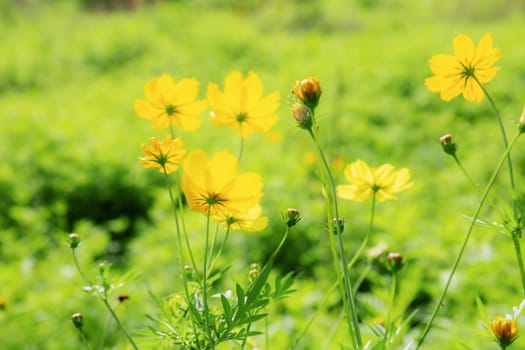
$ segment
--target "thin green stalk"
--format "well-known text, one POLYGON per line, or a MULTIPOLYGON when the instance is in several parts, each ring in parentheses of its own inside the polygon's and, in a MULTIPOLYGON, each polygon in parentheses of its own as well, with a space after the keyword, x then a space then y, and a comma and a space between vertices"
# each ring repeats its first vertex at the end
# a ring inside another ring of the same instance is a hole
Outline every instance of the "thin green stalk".
POLYGON ((180 221, 185 242, 187 251, 189 255, 192 265, 192 266, 197 274, 199 273, 197 267, 189 240, 186 229, 184 219, 184 215, 182 215, 184 208, 182 201, 182 192, 178 197, 178 204, 180 219, 180 221))
POLYGON ((524 263, 522 257, 521 249, 519 239, 516 235, 512 235, 513 246, 514 246, 515 252, 517 259, 518 267, 519 267, 523 293, 525 296, 525 276, 524 263))
POLYGON ((88 350, 92 350, 92 348, 83 330, 81 329, 79 329, 80 336, 81 338, 83 343, 88 350))
POLYGON ((456 154, 453 154, 452 156, 459 167, 465 176, 469 181, 471 184, 475 189, 479 189, 478 185, 475 183, 473 179, 467 171, 463 166, 456 154))
POLYGON ((436 317, 450 286, 453 277, 458 267, 462 257, 466 249, 466 247, 474 227, 476 223, 482 208, 495 181, 500 171, 512 148, 520 136, 520 132, 518 131, 505 151, 498 163, 483 193, 479 203, 471 220, 471 222, 464 239, 459 252, 453 265, 448 278, 431 317, 418 341, 416 350, 420 348, 424 341, 436 317))
POLYGON ((238 160, 240 163, 243 154, 244 144, 244 137, 240 136, 240 147, 239 151, 238 160))
POLYGON ((103 303, 111 314, 113 318, 119 327, 125 335, 127 338, 130 344, 132 345, 133 349, 138 350, 137 346, 124 326, 121 322, 119 318, 116 314, 111 306, 107 300, 107 295, 104 295, 104 298, 102 298, 103 303))
POLYGON ((372 197, 371 212, 368 231, 367 232, 365 238, 364 238, 362 243, 352 259, 349 264, 349 266, 353 266, 355 264, 365 248, 367 246, 369 238, 370 237, 373 230, 375 213, 376 199, 376 194, 375 191, 372 197))
POLYGON ((385 327, 384 344, 384 349, 387 349, 389 343, 389 339, 393 327, 392 314, 393 309, 395 305, 395 300, 397 285, 397 273, 395 270, 392 274, 392 278, 390 287, 389 298, 389 304, 387 310, 387 314, 385 327))
MULTIPOLYGON (((501 116, 497 107, 494 101, 491 96, 483 85, 479 81, 475 76, 473 76, 475 80, 483 91, 495 112, 500 130, 505 150, 508 148, 508 141, 507 137, 501 116)), ((515 188, 515 184, 514 180, 513 167, 511 158, 509 153, 507 161, 511 186, 514 191, 515 188)))
POLYGON ((84 281, 85 283, 91 287, 92 285, 92 284, 87 278, 83 272, 78 261, 76 254, 76 248, 71 248, 73 260, 75 264, 77 270, 84 281))
MULTIPOLYGON (((335 227, 338 240, 338 244, 340 252, 340 256, 344 278, 344 283, 350 316, 347 314, 347 318, 351 317, 351 321, 349 323, 351 326, 351 334, 353 329, 353 334, 355 337, 354 347, 361 349, 363 346, 358 321, 354 298, 346 256, 342 234, 340 226, 337 221, 339 218, 339 212, 335 184, 328 162, 327 162, 315 132, 310 129, 310 133, 315 143, 324 168, 323 172, 328 178, 328 187, 326 195, 331 201, 333 206, 333 210, 334 217, 331 218, 329 218, 328 226, 331 227, 333 218, 336 220, 335 227)), ((330 230, 329 235, 333 234, 332 230, 330 230)))
POLYGON ((217 241, 218 234, 219 228, 219 223, 216 223, 215 229, 212 237, 209 251, 208 262, 208 266, 207 268, 210 273, 212 271, 211 266, 212 261, 213 259, 215 248, 217 241))
POLYGON ((104 328, 102 334, 98 343, 97 349, 103 349, 104 347, 104 342, 105 344, 107 334, 110 327, 111 315, 107 315, 106 319, 104 323, 104 328))
POLYGON ((204 311, 205 325, 208 339, 212 350, 215 349, 215 346, 210 327, 209 320, 209 311, 207 291, 207 278, 208 273, 207 266, 208 262, 209 238, 210 222, 211 208, 211 204, 208 208, 207 218, 206 225, 205 248, 203 262, 203 297, 204 311))
POLYGON ((225 233, 225 236, 218 251, 210 265, 209 269, 211 272, 222 252, 225 246, 229 236, 230 231, 231 233, 230 226, 229 224, 225 233))
MULTIPOLYGON (((508 143, 506 134, 502 119, 498 109, 490 94, 488 92, 475 76, 474 77, 476 81, 483 91, 490 103, 495 112, 505 148, 508 148, 508 143)), ((525 269, 521 253, 520 242, 516 237, 512 236, 513 243, 515 250, 518 267, 520 274, 522 286, 523 294, 525 297, 525 269)), ((515 189, 515 183, 513 171, 513 167, 511 158, 509 153, 507 158, 510 181, 511 187, 514 193, 515 189)), ((514 215, 516 217, 518 217, 516 200, 514 198, 512 204, 514 215)))
MULTIPOLYGON (((188 303, 192 302, 190 298, 190 295, 188 287, 187 280, 184 269, 181 231, 178 214, 177 207, 168 175, 165 168, 164 169, 165 177, 167 190, 168 190, 170 200, 173 210, 173 214, 176 227, 177 238, 178 256, 179 267, 183 282, 185 298, 188 303)), ((199 339, 196 326, 194 322, 192 322, 193 331, 196 336, 197 343, 199 343, 199 339)), ((196 271, 195 265, 193 260, 193 256, 191 253, 191 248, 189 250, 193 265, 193 267, 196 271)), ((190 248, 187 240, 188 248, 190 248)), ((180 201, 179 205, 181 205, 180 201)))

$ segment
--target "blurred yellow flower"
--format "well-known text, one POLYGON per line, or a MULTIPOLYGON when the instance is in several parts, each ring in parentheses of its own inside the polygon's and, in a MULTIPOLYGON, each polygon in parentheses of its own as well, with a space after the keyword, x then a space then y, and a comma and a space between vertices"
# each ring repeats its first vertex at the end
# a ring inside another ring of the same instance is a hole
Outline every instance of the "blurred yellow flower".
POLYGON ((186 150, 182 149, 183 143, 182 139, 179 137, 173 140, 171 134, 167 134, 161 144, 155 136, 150 138, 151 147, 150 149, 144 144, 142 145, 142 149, 146 156, 139 159, 145 168, 159 168, 162 173, 169 174, 177 170, 186 153, 186 150))
POLYGON ((185 78, 176 83, 170 75, 164 74, 159 77, 152 79, 145 84, 145 99, 137 99, 134 103, 134 109, 139 116, 152 122, 154 129, 161 130, 170 126, 170 124, 174 124, 184 131, 190 131, 198 129, 203 122, 197 117, 206 110, 207 104, 205 100, 195 101, 197 97, 199 88, 199 82, 193 78, 185 78))
POLYGON ((266 143, 271 144, 276 144, 282 142, 283 138, 283 133, 280 131, 276 130, 266 133, 264 139, 266 143))
POLYGON ((460 34, 453 40, 454 55, 449 55, 441 54, 432 56, 429 62, 430 67, 434 76, 430 77, 425 80, 425 84, 431 92, 439 92, 442 100, 449 101, 461 93, 462 93, 465 99, 472 102, 480 102, 484 94, 481 84, 487 83, 493 79, 500 67, 491 67, 501 56, 500 50, 492 47, 492 38, 490 33, 486 33, 481 39, 476 48, 473 41, 468 35, 460 34))
POLYGON ((505 348, 511 344, 517 337, 519 333, 516 320, 512 318, 497 316, 491 323, 492 333, 495 341, 503 348, 505 348))
POLYGON ((224 85, 224 91, 221 91, 218 85, 213 83, 208 83, 207 97, 211 110, 211 119, 212 123, 220 127, 229 127, 234 129, 244 138, 250 137, 253 132, 267 132, 277 121, 279 117, 275 114, 280 104, 280 96, 279 92, 274 92, 263 98, 263 85, 258 75, 253 72, 249 72, 245 80, 240 72, 232 72, 225 78, 224 85))
POLYGON ((308 151, 303 154, 303 161, 305 164, 306 165, 311 165, 315 163, 317 159, 317 157, 316 153, 311 151, 308 151))
POLYGON ((222 151, 215 154, 210 160, 203 150, 193 150, 183 163, 183 172, 181 185, 190 209, 207 215, 208 213, 213 217, 225 213, 245 213, 257 206, 262 195, 262 178, 257 173, 250 173, 238 174, 238 159, 228 151, 222 151))
POLYGON ((367 163, 361 160, 358 160, 346 166, 344 174, 346 178, 352 185, 341 185, 337 186, 337 195, 341 198, 360 202, 365 200, 374 194, 376 199, 380 202, 391 199, 397 199, 396 194, 409 188, 414 184, 410 182, 410 173, 408 169, 404 168, 397 171, 391 164, 385 164, 377 168, 370 168, 367 163))
POLYGON ((226 229, 228 228, 231 230, 239 230, 251 232, 257 232, 262 230, 267 227, 268 223, 268 218, 261 216, 262 209, 260 205, 255 206, 255 207, 244 213, 234 213, 222 212, 217 216, 212 218, 217 221, 223 222, 226 229))

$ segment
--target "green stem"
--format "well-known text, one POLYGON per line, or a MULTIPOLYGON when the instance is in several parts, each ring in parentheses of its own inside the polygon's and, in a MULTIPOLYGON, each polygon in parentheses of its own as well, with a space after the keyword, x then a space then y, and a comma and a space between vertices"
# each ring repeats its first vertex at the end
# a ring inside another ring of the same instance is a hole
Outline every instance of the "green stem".
POLYGON ((199 273, 197 267, 197 266, 192 250, 185 225, 184 219, 184 215, 182 215, 184 208, 182 201, 182 191, 178 197, 178 205, 180 217, 180 221, 185 242, 187 251, 189 255, 192 265, 192 266, 197 274, 199 273))
POLYGON ((75 264, 77 270, 81 276, 85 283, 91 287, 92 285, 92 284, 87 278, 83 272, 78 261, 78 259, 76 255, 76 250, 75 248, 71 248, 73 260, 75 264))
MULTIPOLYGON (((475 76, 476 81, 483 91, 490 103, 496 114, 502 137, 505 148, 508 148, 508 143, 507 138, 501 116, 498 109, 491 96, 485 88, 479 81, 475 76)), ((522 256, 521 254, 520 243, 516 237, 512 236, 513 243, 515 250, 518 267, 521 277, 522 289, 525 297, 525 269, 522 256)), ((509 153, 507 158, 508 166, 511 187, 514 193, 515 191, 515 183, 513 171, 513 167, 511 158, 509 153)), ((518 212, 516 200, 517 199, 513 199, 512 205, 515 218, 518 216, 518 212)))
POLYGON ((88 350, 92 350, 92 348, 83 330, 81 329, 79 329, 80 336, 81 338, 83 343, 88 350))
POLYGON ((389 337, 392 331, 393 325, 392 316, 392 312, 395 305, 395 298, 397 286, 397 272, 392 272, 392 279, 390 287, 389 299, 389 303, 387 311, 387 315, 385 327, 384 344, 384 349, 387 349, 389 342, 389 337))
MULTIPOLYGON (((486 96, 495 112, 500 130, 502 137, 503 144, 505 149, 508 149, 508 141, 503 123, 501 116, 497 107, 494 101, 491 96, 483 85, 479 81, 475 76, 473 76, 475 80, 480 87, 483 91, 485 96, 486 96)), ((507 157, 507 161, 508 167, 511 186, 514 191, 515 188, 515 184, 514 180, 513 167, 511 158, 509 153, 507 157)))
POLYGON ((208 261, 209 240, 210 220, 211 210, 211 206, 209 206, 208 209, 206 225, 205 248, 203 262, 203 297, 204 311, 205 325, 208 339, 212 350, 215 348, 214 340, 211 331, 209 321, 209 310, 207 292, 207 287, 208 289, 207 282, 208 272, 207 267, 208 261))
POLYGON ((126 329, 121 322, 119 318, 116 314, 113 309, 110 305, 107 300, 107 295, 104 295, 104 298, 102 298, 103 303, 111 314, 117 324, 127 338, 130 344, 132 345, 133 349, 138 350, 137 346, 126 329))
POLYGON ((225 246, 229 236, 230 231, 230 225, 228 225, 225 234, 225 236, 218 251, 210 265, 209 270, 210 271, 212 271, 225 246))
POLYGON ((479 203, 471 220, 471 222, 464 239, 459 252, 453 265, 448 278, 429 321, 424 330, 417 344, 416 350, 420 348, 424 341, 435 319, 440 308, 447 293, 454 275, 458 267, 462 257, 466 249, 466 247, 474 227, 476 223, 482 208, 495 181, 500 171, 512 148, 520 136, 520 132, 518 131, 505 151, 498 163, 483 193, 479 203))
POLYGON ((349 266, 353 266, 355 264, 365 248, 367 246, 369 238, 370 237, 373 230, 375 213, 376 201, 376 193, 375 191, 372 197, 371 212, 369 224, 369 228, 365 237, 362 243, 352 259, 349 264, 349 266))
POLYGON ((240 147, 239 151, 238 160, 240 163, 243 154, 244 144, 244 137, 241 136, 240 139, 240 147))
POLYGON ((524 264, 522 256, 520 244, 519 239, 520 238, 512 234, 512 239, 515 251, 516 256, 521 279, 522 286, 522 290, 525 297, 525 273, 524 264))
POLYGON ((315 132, 310 129, 310 133, 316 146, 324 168, 323 172, 325 179, 324 184, 329 186, 328 187, 326 195, 333 207, 329 209, 333 212, 334 216, 329 217, 328 220, 329 234, 333 236, 333 228, 332 230, 333 220, 335 217, 335 231, 338 238, 339 254, 343 271, 344 281, 344 287, 348 301, 347 321, 349 324, 350 333, 353 334, 352 338, 354 338, 355 336, 354 347, 360 349, 363 347, 355 304, 348 266, 341 229, 338 223, 339 217, 339 212, 335 184, 329 165, 324 155, 317 136, 315 132), (326 177, 328 177, 328 185, 326 182, 326 177))
MULTIPOLYGON (((164 169, 165 178, 166 182, 166 186, 168 191, 171 204, 173 209, 173 213, 176 229, 177 236, 178 258, 180 272, 182 277, 184 290, 185 298, 188 303, 192 302, 189 291, 188 286, 187 280, 184 269, 183 256, 182 246, 181 231, 178 214, 177 207, 168 175, 165 168, 164 169)), ((193 265, 194 270, 197 272, 191 251, 188 240, 186 242, 189 249, 190 255, 193 265)), ((192 322, 192 326, 196 337, 197 343, 199 342, 197 334, 197 329, 194 322, 192 322)), ((179 205, 182 208, 180 201, 180 195, 179 198, 179 205)))
POLYGON ((479 189, 479 188, 470 175, 464 167, 460 161, 456 154, 452 155, 456 163, 459 167, 465 176, 469 181, 471 184, 475 189, 479 189))

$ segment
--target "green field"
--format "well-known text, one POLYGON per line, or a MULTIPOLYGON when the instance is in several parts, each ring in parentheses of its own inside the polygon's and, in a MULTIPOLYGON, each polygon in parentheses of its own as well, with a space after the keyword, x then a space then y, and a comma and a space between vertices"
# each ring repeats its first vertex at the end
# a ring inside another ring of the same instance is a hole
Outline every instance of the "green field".
MULTIPOLYGON (((83 291, 84 282, 76 270, 67 238, 74 231, 82 240, 76 255, 89 278, 96 279, 99 261, 110 261, 114 277, 133 271, 139 275, 110 297, 113 305, 120 294, 130 298, 115 309, 140 349, 178 347, 152 340, 155 323, 149 319, 160 311, 153 295, 161 299, 182 290, 172 209, 162 176, 140 164, 141 148, 152 136, 165 137, 134 112, 134 100, 144 97, 144 83, 165 73, 177 79, 195 77, 200 83, 199 99, 205 99, 208 81, 221 85, 230 71, 257 72, 264 85, 264 94, 280 92, 279 121, 268 134, 256 134, 244 141, 241 171, 260 173, 264 181, 263 214, 269 218, 269 226, 261 232, 233 232, 217 265, 230 270, 213 285, 216 294, 246 280, 251 262, 264 262, 276 247, 284 228, 282 213, 288 208, 297 208, 304 219, 292 229, 275 262, 271 277, 292 272, 296 277, 293 294, 270 305, 268 318, 256 324, 265 335, 251 337, 246 349, 290 349, 326 297, 326 302, 294 349, 351 349, 339 291, 326 295, 338 276, 333 267, 325 216, 325 205, 315 162, 309 162, 316 150, 307 132, 298 128, 290 110, 294 80, 319 76, 323 92, 317 110, 321 143, 329 162, 362 159, 375 168, 385 163, 410 170, 414 187, 398 195, 400 200, 376 203, 374 228, 367 247, 403 253, 405 265, 398 275, 398 295, 392 312, 399 321, 413 314, 389 349, 403 349, 419 337, 435 307, 485 187, 504 150, 496 117, 487 98, 472 104, 460 96, 446 103, 425 87, 424 80, 432 75, 427 61, 432 55, 453 52, 452 41, 461 32, 478 41, 488 31, 503 55, 496 65, 502 68, 486 88, 494 100, 510 139, 525 104, 524 1, 351 0, 205 0, 139 1, 135 9, 94 9, 96 1, 50 0, 0 1, 0 140, 0 349, 81 349, 86 347, 70 319, 76 311, 84 314, 84 332, 93 349, 132 349, 99 299, 83 291), (475 189, 454 161, 440 148, 439 137, 448 133, 456 136, 460 161, 479 188, 475 189)), ((503 167, 475 226, 465 253, 422 349, 499 349, 484 328, 475 299, 482 299, 489 319, 509 313, 525 298, 512 239, 501 231, 503 220, 498 210, 513 198, 507 168, 503 167)), ((391 274, 364 253, 349 271, 357 289, 356 300, 363 339, 374 340, 373 325, 386 318, 391 274)), ((239 152, 239 136, 231 129, 214 127, 204 112, 202 128, 193 132, 176 131, 188 149, 239 152)), ((353 257, 369 228, 370 202, 338 201, 345 221, 344 238, 348 256, 353 257)), ((524 140, 519 138, 511 154, 516 182, 517 212, 525 212, 525 171, 524 140)), ((205 217, 187 209, 184 216, 190 240, 199 259, 203 256, 205 217)), ((342 167, 333 166, 336 184, 345 183, 342 167)), ((519 337, 509 349, 525 349, 525 337, 519 337)), ((241 349, 240 343, 226 343, 217 349, 241 349)))

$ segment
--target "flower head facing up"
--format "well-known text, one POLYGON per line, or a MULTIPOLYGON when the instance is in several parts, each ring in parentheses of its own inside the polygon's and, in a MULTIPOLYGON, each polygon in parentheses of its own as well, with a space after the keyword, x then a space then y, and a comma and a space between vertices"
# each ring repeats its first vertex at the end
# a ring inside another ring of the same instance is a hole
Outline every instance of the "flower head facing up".
POLYGON ((497 316, 491 323, 492 334, 495 341, 503 348, 508 346, 517 338, 519 333, 516 319, 511 317, 507 317, 497 316))
POLYGON ((430 67, 434 76, 426 79, 425 84, 431 92, 439 92, 442 100, 449 101, 458 95, 462 93, 465 99, 472 102, 479 102, 482 100, 484 93, 481 85, 489 82, 493 79, 500 67, 491 67, 501 56, 500 50, 492 47, 492 38, 490 34, 486 33, 479 42, 476 48, 473 41, 468 35, 460 34, 453 40, 454 55, 447 55, 443 54, 435 55, 429 60, 430 67))
POLYGON ((209 83, 207 91, 207 98, 212 111, 211 116, 212 123, 220 127, 229 127, 234 129, 244 138, 250 137, 253 132, 267 132, 278 120, 278 116, 275 114, 280 104, 280 96, 278 92, 274 92, 264 97, 263 96, 263 85, 258 75, 253 72, 249 72, 245 80, 240 72, 232 72, 225 79, 223 92, 217 84, 209 83))
POLYGON ((182 139, 178 137, 173 141, 171 134, 167 134, 163 142, 159 142, 156 137, 150 138, 151 149, 144 144, 142 145, 142 149, 146 156, 139 159, 145 168, 159 168, 160 172, 163 173, 169 174, 177 170, 184 157, 186 154, 186 150, 182 149, 183 143, 182 139))
POLYGON ((155 130, 162 130, 174 124, 184 131, 193 131, 200 127, 202 121, 197 117, 206 110, 207 104, 205 100, 195 101, 197 97, 199 88, 199 82, 193 78, 185 78, 176 83, 170 75, 164 74, 159 77, 148 81, 145 86, 145 99, 137 99, 134 103, 134 108, 137 114, 143 118, 151 121, 155 130))
POLYGON ((183 165, 184 169, 181 181, 181 185, 190 209, 214 217, 226 213, 230 215, 234 213, 246 213, 257 206, 262 195, 262 179, 257 173, 250 173, 238 174, 238 159, 227 151, 218 152, 210 160, 203 150, 193 150, 187 157, 183 165))
POLYGON ((394 167, 390 164, 385 164, 377 168, 370 168, 367 163, 361 160, 356 161, 347 165, 344 173, 346 178, 352 185, 341 185, 337 186, 337 195, 341 198, 361 202, 373 195, 380 202, 391 199, 397 199, 396 194, 409 188, 414 184, 410 182, 410 171, 405 168, 396 171, 394 167))
POLYGON ((240 230, 250 232, 257 232, 262 230, 267 227, 268 223, 268 218, 261 216, 262 208, 259 204, 254 207, 246 212, 222 212, 217 216, 213 217, 214 220, 224 223, 225 229, 236 230, 240 230))

